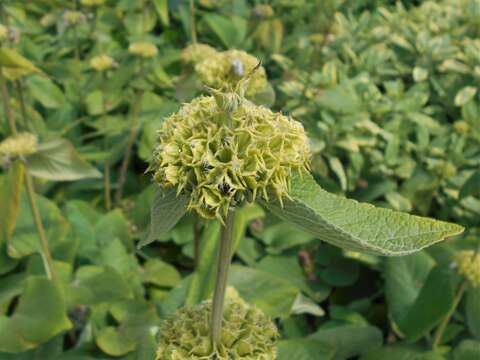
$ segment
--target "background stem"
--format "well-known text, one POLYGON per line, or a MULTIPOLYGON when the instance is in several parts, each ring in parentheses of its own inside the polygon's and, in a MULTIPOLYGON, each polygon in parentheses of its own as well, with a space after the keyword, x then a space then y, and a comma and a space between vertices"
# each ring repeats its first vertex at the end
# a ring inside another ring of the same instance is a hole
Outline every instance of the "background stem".
POLYGON ((197 270, 198 268, 200 253, 200 229, 199 216, 195 213, 193 213, 193 225, 194 245, 194 269, 197 270))
POLYGON ((223 308, 228 278, 228 273, 230 266, 232 254, 233 240, 234 210, 230 210, 227 215, 224 227, 222 227, 218 257, 218 264, 215 288, 212 306, 211 329, 212 339, 214 346, 219 343, 221 335, 221 331, 223 315, 223 308))
MULTIPOLYGON (((110 177, 110 167, 109 154, 104 163, 104 172, 103 176, 104 184, 104 201, 106 210, 111 210, 111 200, 110 177)), ((105 131, 107 126, 106 117, 106 98, 107 94, 105 86, 107 80, 102 72, 103 81, 102 82, 102 118, 104 130, 105 131)), ((107 133, 104 133, 103 142, 103 147, 105 151, 108 151, 107 137, 107 133)))
POLYGON ((191 35, 193 44, 196 44, 197 42, 196 26, 195 15, 195 9, 194 0, 190 0, 189 3, 190 7, 191 25, 191 35))

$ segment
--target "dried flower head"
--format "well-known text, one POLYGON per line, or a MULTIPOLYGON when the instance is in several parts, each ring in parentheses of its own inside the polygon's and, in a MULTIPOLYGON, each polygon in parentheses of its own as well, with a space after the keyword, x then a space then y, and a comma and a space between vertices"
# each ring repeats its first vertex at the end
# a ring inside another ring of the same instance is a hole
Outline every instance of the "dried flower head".
POLYGON ((85 15, 82 12, 78 11, 74 11, 66 10, 63 15, 63 19, 67 25, 74 26, 72 25, 77 25, 83 23, 85 23, 87 19, 85 15))
POLYGON ((1 24, 0 25, 0 41, 6 40, 9 35, 9 31, 7 27, 1 24))
POLYGON ((38 145, 36 136, 30 133, 20 133, 20 134, 13 136, 7 138, 0 143, 0 155, 11 157, 27 156, 32 154, 36 152, 38 148, 38 145))
POLYGON ((131 54, 144 58, 151 58, 155 56, 156 55, 158 51, 155 45, 149 42, 136 42, 131 44, 130 45, 128 50, 131 54))
POLYGON ((458 251, 455 255, 454 260, 457 267, 458 273, 470 282, 473 287, 480 287, 480 254, 475 254, 475 252, 471 250, 458 251))
POLYGON ((270 5, 264 4, 260 4, 256 6, 255 6, 253 10, 253 14, 255 17, 262 18, 270 18, 274 15, 274 11, 272 7, 270 5))
POLYGON ((84 6, 89 7, 101 6, 100 5, 104 4, 105 0, 81 0, 81 4, 84 6))
POLYGON ((100 55, 95 57, 90 60, 90 66, 94 69, 99 72, 102 72, 110 69, 115 66, 115 61, 110 56, 106 55, 100 55))
POLYGON ((159 143, 154 153, 154 162, 151 167, 155 172, 155 180, 163 187, 176 187, 178 193, 185 192, 190 194, 189 209, 195 209, 202 217, 223 219, 229 208, 245 201, 253 201, 258 197, 268 200, 272 195, 281 199, 289 194, 291 173, 296 170, 308 169, 309 153, 308 142, 302 124, 279 113, 275 113, 264 107, 255 105, 237 93, 226 93, 216 92, 214 96, 200 97, 184 105, 179 111, 166 119, 159 133, 159 143))
MULTIPOLYGON (((213 88, 222 88, 229 90, 235 86, 240 80, 257 67, 260 61, 255 57, 243 51, 235 50, 228 50, 230 51, 220 52, 215 55, 208 58, 196 65, 195 69, 200 80, 206 85, 213 88)), ((246 90, 246 95, 249 97, 254 96, 256 93, 264 91, 268 85, 265 71, 263 67, 259 67, 251 77, 249 84, 246 90)))
POLYGON ((183 63, 188 64, 195 65, 218 54, 218 53, 215 49, 208 45, 204 44, 196 43, 198 44, 192 44, 183 49, 181 54, 181 58, 183 63))
POLYGON ((278 332, 272 321, 264 315, 262 311, 242 300, 233 288, 228 288, 224 309, 224 326, 222 327, 221 340, 216 349, 213 348, 210 333, 209 323, 212 304, 210 300, 195 306, 182 308, 165 320, 161 327, 161 335, 156 360, 178 360, 182 359, 199 360, 272 360, 276 359, 276 341, 278 337, 278 332))

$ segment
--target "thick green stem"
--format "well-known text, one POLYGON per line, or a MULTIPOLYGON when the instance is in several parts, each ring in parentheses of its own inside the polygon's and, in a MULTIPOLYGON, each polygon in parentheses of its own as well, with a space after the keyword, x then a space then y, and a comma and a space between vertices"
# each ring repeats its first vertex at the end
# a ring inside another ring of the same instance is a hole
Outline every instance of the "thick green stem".
POLYGON ((38 206, 36 201, 35 194, 33 186, 33 182, 27 168, 25 170, 25 184, 30 205, 36 229, 40 240, 41 250, 40 252, 48 278, 52 280, 56 280, 56 274, 54 269, 53 260, 49 248, 48 240, 47 240, 44 227, 41 218, 38 206))
POLYGON ((458 289, 450 309, 435 332, 433 343, 433 350, 437 349, 440 344, 442 338, 446 328, 457 307, 461 300, 464 294, 466 287, 467 281, 463 280, 458 289))
POLYGON ((194 0, 190 0, 189 3, 190 7, 191 25, 191 35, 193 44, 195 44, 197 43, 196 24, 195 15, 195 11, 194 0))
POLYGON ((132 124, 130 130, 129 137, 127 141, 127 146, 122 162, 119 175, 116 194, 115 195, 115 205, 118 207, 120 204, 123 193, 123 189, 126 181, 130 157, 131 159, 132 150, 136 140, 138 131, 138 116, 139 110, 143 96, 143 92, 140 92, 137 98, 137 100, 133 108, 132 120, 132 124))
POLYGON ((193 215, 193 225, 194 245, 194 266, 195 270, 198 269, 199 260, 200 254, 200 228, 199 217, 195 212, 193 215))
MULTIPOLYGON (((28 172, 28 168, 25 168, 25 186, 30 205, 33 218, 40 242, 40 252, 44 265, 47 276, 50 279, 55 280, 56 278, 53 262, 45 232, 45 230, 41 218, 38 206, 36 201, 32 178, 28 172)), ((9 124, 10 131, 13 135, 17 135, 17 128, 11 112, 9 101, 10 97, 6 82, 2 71, 4 70, 0 66, 0 84, 5 115, 9 124)), ((26 118, 23 119, 26 123, 26 118)))
POLYGON ((220 343, 223 314, 223 308, 228 279, 228 274, 230 266, 233 246, 234 211, 235 210, 230 210, 227 215, 221 234, 219 251, 217 260, 218 264, 216 282, 212 306, 211 327, 212 340, 214 347, 220 343))

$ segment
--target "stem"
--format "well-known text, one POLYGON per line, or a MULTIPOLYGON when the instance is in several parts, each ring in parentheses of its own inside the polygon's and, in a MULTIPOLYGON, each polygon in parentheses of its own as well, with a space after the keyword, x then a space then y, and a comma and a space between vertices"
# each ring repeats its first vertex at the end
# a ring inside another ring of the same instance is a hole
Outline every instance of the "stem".
POLYGON ((195 11, 194 0, 190 0, 189 3, 190 7, 191 25, 191 35, 193 44, 196 44, 197 42, 196 24, 195 17, 195 11))
POLYGON ((198 268, 200 253, 200 230, 199 217, 195 212, 193 215, 193 224, 194 244, 194 269, 197 270, 198 268))
POLYGON ((437 349, 440 344, 442 338, 446 328, 457 307, 461 300, 466 289, 466 283, 465 279, 460 285, 451 307, 439 326, 436 331, 433 342, 433 350, 437 349))
MULTIPOLYGON (((39 238, 41 247, 40 254, 42 258, 47 276, 50 280, 55 280, 56 276, 53 264, 53 260, 50 252, 48 243, 35 196, 35 194, 32 180, 27 167, 25 167, 25 186, 36 228, 39 238)), ((0 83, 2 94, 2 98, 4 106, 5 115, 9 124, 10 130, 13 135, 17 134, 16 124, 13 118, 9 104, 9 94, 5 79, 3 75, 3 70, 0 65, 0 83)), ((18 89, 21 93, 21 88, 18 89)), ((26 118, 23 119, 26 123, 26 118)))
POLYGON ((38 207, 35 196, 32 179, 28 172, 28 168, 25 168, 25 184, 29 201, 37 232, 40 240, 41 250, 40 252, 48 278, 51 280, 56 280, 56 275, 53 264, 53 260, 50 252, 48 243, 38 207))
MULTIPOLYGON (((104 184, 104 198, 105 208, 110 211, 111 207, 111 200, 110 177, 110 166, 109 155, 104 162, 104 172, 103 176, 104 184)), ((102 84, 102 117, 104 129, 104 132, 107 126, 106 119, 106 99, 107 93, 105 90, 106 78, 105 80, 104 75, 102 75, 103 79, 102 84)), ((104 150, 108 150, 107 143, 106 132, 103 139, 103 146, 104 150)))
POLYGON ((0 66, 0 85, 2 94, 2 98, 5 115, 7 119, 12 136, 17 134, 17 130, 15 122, 13 118, 10 106, 10 102, 9 100, 10 98, 7 86, 4 75, 3 74, 3 67, 0 66))
POLYGON ((133 109, 133 119, 132 124, 129 135, 126 151, 125 151, 121 166, 119 177, 117 190, 115 196, 115 205, 118 207, 122 198, 123 190, 127 175, 129 162, 131 155, 133 147, 137 137, 138 127, 138 114, 142 99, 143 95, 143 92, 140 92, 137 99, 133 109))
POLYGON ((225 296, 228 278, 228 273, 231 261, 233 244, 234 211, 235 210, 230 210, 225 220, 225 224, 222 228, 218 258, 218 265, 216 281, 212 307, 211 327, 212 341, 215 348, 220 341, 222 324, 224 300, 225 296))

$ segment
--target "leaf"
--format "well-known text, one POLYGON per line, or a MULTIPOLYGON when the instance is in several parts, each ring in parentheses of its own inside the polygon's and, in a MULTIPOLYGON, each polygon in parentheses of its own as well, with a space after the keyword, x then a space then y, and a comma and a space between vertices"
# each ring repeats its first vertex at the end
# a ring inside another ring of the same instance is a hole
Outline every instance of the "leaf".
POLYGON ((453 360, 478 360, 480 357, 480 341, 470 340, 463 340, 460 344, 453 352, 453 360))
POLYGON ((226 48, 230 48, 240 46, 244 38, 245 34, 245 20, 240 18, 236 17, 229 18, 224 16, 212 13, 208 13, 204 18, 204 19, 207 24, 218 37, 226 48))
POLYGON ((142 274, 142 281, 144 282, 153 284, 157 286, 170 288, 176 286, 180 282, 181 278, 180 274, 175 267, 158 259, 149 259, 144 265, 144 270, 142 274))
POLYGON ((0 213, 3 214, 0 218, 0 244, 4 244, 6 242, 11 241, 11 237, 15 227, 20 207, 20 196, 24 178, 24 165, 21 161, 16 161, 1 180, 0 185, 0 213))
POLYGON ((409 254, 440 241, 447 237, 459 234, 463 231, 463 227, 454 224, 411 215, 377 207, 338 196, 327 192, 318 185, 310 174, 294 174, 292 178, 292 187, 289 195, 291 199, 285 199, 283 208, 277 199, 270 202, 262 202, 265 207, 277 216, 298 226, 304 230, 313 234, 320 239, 340 247, 350 250, 362 250, 375 254, 391 256, 409 254))
POLYGON ((464 105, 472 99, 476 94, 478 89, 475 87, 470 86, 466 86, 459 90, 454 99, 454 104, 459 107, 464 105))
POLYGON ((480 170, 477 170, 467 179, 461 188, 460 191, 459 195, 460 199, 473 195, 474 196, 480 196, 480 170))
POLYGON ((421 82, 427 79, 429 74, 427 69, 420 67, 415 67, 413 70, 413 78, 415 82, 421 82))
POLYGON ((21 55, 15 50, 11 48, 0 47, 0 65, 7 68, 20 69, 28 71, 29 73, 38 72, 40 71, 34 64, 21 55))
POLYGON ((343 325, 339 326, 329 327, 324 326, 308 337, 317 340, 335 349, 335 355, 333 359, 337 360, 353 358, 354 357, 368 352, 380 347, 383 342, 383 336, 381 331, 377 328, 373 326, 355 325, 343 325))
POLYGON ((47 279, 39 277, 32 277, 26 280, 24 290, 17 308, 11 317, 0 316, 0 351, 11 352, 21 352, 35 347, 47 341, 64 330, 70 329, 72 325, 69 320, 66 313, 66 309, 61 290, 53 284, 53 282, 47 279))
POLYGON ((296 298, 292 306, 291 313, 295 315, 302 314, 310 314, 316 316, 324 316, 325 314, 324 310, 316 303, 314 301, 300 293, 299 293, 296 298))
POLYGON ((168 27, 169 23, 168 2, 168 0, 153 0, 153 3, 161 22, 164 26, 168 27))
POLYGON ((171 188, 165 190, 160 188, 156 192, 154 201, 152 205, 150 216, 150 227, 148 236, 138 244, 138 248, 140 248, 151 243, 159 236, 171 230, 186 212, 189 199, 188 195, 183 193, 177 196, 175 189, 171 188))
POLYGON ((284 340, 278 341, 278 360, 329 360, 334 359, 335 350, 322 342, 309 337, 305 338, 284 340))
POLYGON ((475 338, 480 340, 480 305, 479 307, 480 301, 480 287, 474 288, 472 287, 467 290, 466 299, 466 320, 469 329, 471 333, 475 338))
POLYGON ((425 335, 437 325, 449 311, 453 303, 455 290, 452 272, 449 268, 436 266, 430 272, 420 292, 412 305, 397 324, 401 332, 406 336, 408 341, 416 341, 425 335))
POLYGON ((332 170, 336 175, 340 182, 341 188, 344 191, 348 190, 347 189, 347 179, 343 166, 341 162, 338 158, 334 157, 332 157, 328 159, 330 166, 332 170))
POLYGON ((393 346, 387 346, 370 352, 364 355, 359 359, 364 360, 386 360, 384 359, 393 360, 446 360, 441 354, 435 352, 423 351, 417 347, 411 346, 401 346, 395 345, 393 346))
POLYGON ((76 150, 71 143, 64 139, 58 139, 40 145, 38 151, 27 158, 28 162, 28 170, 32 175, 43 179, 55 181, 71 181, 89 178, 100 178, 102 175, 97 169, 81 158, 76 150))
POLYGON ((114 327, 110 326, 100 330, 96 337, 96 342, 99 348, 104 352, 109 355, 114 356, 120 356, 131 352, 136 349, 137 345, 135 341, 129 336, 128 332, 122 329, 118 330, 114 327))
POLYGON ((66 104, 66 100, 62 91, 59 87, 52 82, 49 78, 40 75, 36 75, 28 78, 26 84, 30 93, 34 99, 41 103, 44 107, 54 109, 59 108, 66 104))

